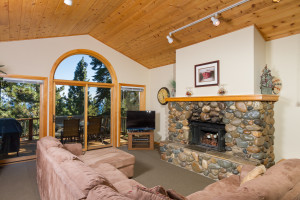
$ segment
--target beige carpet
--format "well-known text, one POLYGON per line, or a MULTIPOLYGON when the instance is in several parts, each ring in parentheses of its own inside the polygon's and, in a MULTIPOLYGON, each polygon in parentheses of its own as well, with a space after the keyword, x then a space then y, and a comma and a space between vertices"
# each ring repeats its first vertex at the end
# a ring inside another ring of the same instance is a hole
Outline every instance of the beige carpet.
POLYGON ((175 166, 164 161, 160 160, 160 153, 156 150, 151 151, 145 150, 127 150, 127 146, 123 146, 119 148, 134 155, 135 155, 136 159, 134 179, 142 184, 147 187, 152 187, 157 185, 161 185, 166 189, 172 189, 185 196, 195 192, 201 190, 208 185, 216 181, 203 176, 187 170, 180 167, 175 166))

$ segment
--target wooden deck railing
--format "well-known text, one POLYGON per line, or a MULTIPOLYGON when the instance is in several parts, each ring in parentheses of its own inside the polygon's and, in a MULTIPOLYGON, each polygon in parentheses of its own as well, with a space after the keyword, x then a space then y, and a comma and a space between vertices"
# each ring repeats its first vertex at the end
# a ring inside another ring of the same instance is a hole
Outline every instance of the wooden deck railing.
MULTIPOLYGON (((34 130, 33 121, 35 120, 39 120, 39 118, 20 118, 15 120, 19 121, 23 129, 22 137, 24 133, 25 137, 26 137, 27 122, 28 120, 28 139, 31 140, 33 139, 33 136, 38 136, 39 134, 39 128, 36 128, 35 130, 35 135, 34 132, 33 128, 34 130)), ((39 122, 38 125, 39 127, 39 122)))

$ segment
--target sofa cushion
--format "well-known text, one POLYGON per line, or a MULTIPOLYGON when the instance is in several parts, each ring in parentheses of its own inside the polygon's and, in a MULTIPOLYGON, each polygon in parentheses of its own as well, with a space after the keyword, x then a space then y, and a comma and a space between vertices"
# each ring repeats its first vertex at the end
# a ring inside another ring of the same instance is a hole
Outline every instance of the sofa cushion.
POLYGON ((51 147, 57 147, 62 148, 63 146, 59 140, 55 138, 50 136, 45 136, 47 137, 44 137, 39 140, 46 149, 50 148, 51 147))
POLYGON ((49 147, 47 150, 48 154, 55 160, 59 163, 64 162, 66 160, 79 160, 79 158, 73 154, 66 150, 62 148, 54 147, 49 147))
POLYGON ((62 168, 67 174, 70 179, 78 185, 78 186, 84 193, 87 197, 89 190, 90 190, 97 185, 101 185, 99 184, 105 185, 112 188, 112 189, 116 190, 114 186, 108 181, 94 170, 87 166, 82 162, 75 160, 68 160, 60 164, 62 168))
POLYGON ((240 184, 239 176, 235 175, 233 175, 231 176, 223 179, 207 186, 204 190, 193 193, 188 196, 187 195, 187 199, 192 200, 196 200, 203 199, 208 200, 213 199, 224 194, 225 193, 230 193, 234 192, 239 188, 240 184))
POLYGON ((80 159, 84 162, 91 167, 97 167, 99 164, 104 163, 108 163, 112 165, 117 168, 121 168, 129 165, 133 165, 135 162, 135 157, 132 155, 116 148, 111 147, 109 148, 105 148, 97 150, 87 151, 84 155, 80 156, 80 159))
POLYGON ((110 164, 106 163, 102 163, 104 164, 97 165, 99 166, 92 168, 102 176, 106 178, 109 182, 113 184, 117 182, 119 182, 123 180, 127 180, 128 179, 126 175, 125 175, 120 171, 116 168, 110 164))
POLYGON ((143 185, 132 179, 125 179, 127 180, 120 181, 116 183, 113 184, 114 186, 118 191, 120 193, 125 195, 126 194, 130 191, 132 191, 133 187, 134 186, 138 186, 136 185, 143 187, 144 187, 143 185))
POLYGON ((63 148, 67 150, 73 154, 77 156, 81 156, 82 154, 82 144, 80 143, 75 143, 73 144, 65 144, 64 143, 63 148))
POLYGON ((257 177, 264 174, 266 171, 266 169, 264 165, 261 165, 254 168, 254 169, 249 172, 248 173, 241 181, 241 185, 248 181, 252 180, 257 177))
POLYGON ((281 200, 300 200, 300 182, 298 182, 291 190, 287 192, 281 200))
POLYGON ((87 198, 87 200, 131 200, 131 199, 117 192, 111 188, 107 186, 103 185, 98 185, 89 191, 87 198))
POLYGON ((171 200, 170 198, 163 194, 162 194, 155 189, 149 188, 151 189, 149 189, 138 185, 133 187, 132 191, 129 191, 126 196, 130 198, 130 199, 139 200, 171 200))
POLYGON ((268 199, 281 199, 288 191, 292 190, 295 185, 300 181, 300 159, 290 159, 288 160, 282 161, 268 169, 264 175, 256 178, 243 184, 237 191, 242 192, 249 191, 249 192, 258 194, 261 198, 268 199))

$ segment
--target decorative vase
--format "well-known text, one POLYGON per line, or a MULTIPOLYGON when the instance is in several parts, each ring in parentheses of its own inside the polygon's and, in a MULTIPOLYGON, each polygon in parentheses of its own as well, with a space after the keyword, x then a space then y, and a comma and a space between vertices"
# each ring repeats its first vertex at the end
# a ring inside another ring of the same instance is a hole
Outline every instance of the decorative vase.
POLYGON ((186 95, 187 97, 191 97, 193 94, 192 88, 191 87, 187 87, 189 88, 186 88, 186 95))
POLYGON ((220 95, 225 95, 227 91, 226 90, 224 87, 224 84, 222 84, 219 86, 218 93, 220 95))

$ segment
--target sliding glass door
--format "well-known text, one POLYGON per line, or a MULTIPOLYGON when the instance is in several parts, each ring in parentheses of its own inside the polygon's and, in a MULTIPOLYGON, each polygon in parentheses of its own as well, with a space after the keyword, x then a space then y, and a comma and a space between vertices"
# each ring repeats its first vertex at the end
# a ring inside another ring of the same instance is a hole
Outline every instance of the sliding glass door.
POLYGON ((111 145, 111 137, 112 139, 111 132, 111 88, 92 87, 88 87, 88 110, 87 135, 87 139, 88 149, 91 149, 109 145, 111 145))

